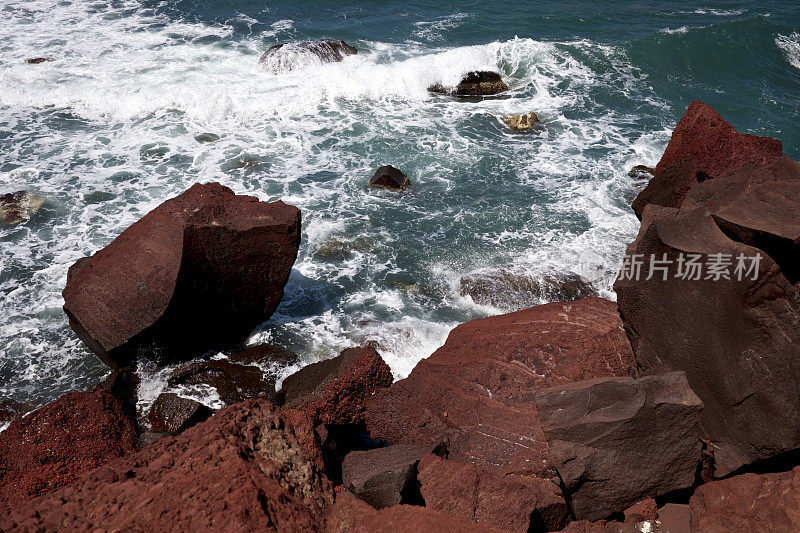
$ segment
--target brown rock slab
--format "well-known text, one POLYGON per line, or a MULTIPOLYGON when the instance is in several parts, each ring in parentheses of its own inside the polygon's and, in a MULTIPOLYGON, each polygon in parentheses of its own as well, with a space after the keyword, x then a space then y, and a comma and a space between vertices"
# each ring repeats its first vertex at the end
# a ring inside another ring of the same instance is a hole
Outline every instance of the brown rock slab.
POLYGON ((369 181, 369 185, 373 187, 397 190, 401 190, 410 186, 410 181, 408 177, 398 169, 390 165, 379 167, 369 181))
POLYGON ((435 531, 439 533, 502 533, 508 530, 478 524, 464 517, 456 515, 448 515, 426 507, 407 505, 399 505, 377 510, 347 492, 338 494, 327 518, 325 531, 329 533, 407 533, 425 531, 435 531))
POLYGON ((660 531, 657 533, 691 533, 690 524, 690 505, 686 504, 668 503, 658 509, 658 520, 660 523, 660 531))
POLYGON ((653 497, 692 486, 701 456, 699 421, 703 404, 690 388, 683 371, 636 378, 609 377, 565 384, 539 391, 536 402, 549 446, 549 454, 569 496, 576 519, 598 520, 622 511, 643 498, 653 497))
POLYGON ((135 449, 136 432, 121 403, 105 390, 100 389, 90 392, 71 392, 22 418, 15 418, 0 435, 0 513, 71 482, 83 474, 114 459, 133 453, 135 449))
POLYGON ((426 507, 453 515, 463 516, 485 525, 499 527, 514 531, 559 531, 569 520, 569 510, 558 486, 552 481, 517 475, 499 475, 495 470, 460 461, 445 460, 435 455, 425 455, 418 465, 420 489, 426 507))
POLYGON ((556 476, 546 457, 546 442, 534 403, 535 391, 564 382, 610 375, 623 376, 633 372, 633 358, 614 303, 600 298, 589 298, 570 303, 553 303, 499 316, 476 320, 460 325, 451 332, 446 343, 432 355, 419 363, 406 379, 395 382, 390 388, 376 391, 366 404, 366 424, 371 436, 395 444, 435 445, 448 440, 449 459, 478 464, 504 472, 545 478, 556 476))
POLYGON ((722 531, 734 533, 781 532, 800 531, 800 466, 786 472, 759 474, 751 473, 739 475, 702 485, 696 490, 690 501, 690 511, 691 531, 704 532, 722 531))
POLYGON ((206 384, 216 389, 221 399, 227 406, 247 399, 264 397, 273 402, 276 397, 274 377, 269 379, 265 377, 260 368, 256 366, 236 364, 228 360, 221 359, 197 363, 179 369, 167 379, 169 386, 206 384))
POLYGON ((342 465, 342 477, 344 487, 353 494, 377 509, 400 504, 419 505, 423 504, 419 492, 419 483, 417 479, 417 467, 421 458, 431 451, 423 447, 412 445, 397 445, 363 451, 353 451, 346 456, 342 465))
POLYGON ((281 299, 300 241, 300 211, 281 202, 264 203, 253 197, 236 195, 229 189, 217 183, 195 185, 179 196, 165 202, 123 232, 117 239, 88 259, 79 261, 71 268, 63 294, 70 325, 89 348, 109 364, 123 366, 135 360, 138 351, 154 346, 162 350, 155 353, 164 358, 184 358, 204 349, 240 342, 255 326, 269 318, 281 299))
POLYGON ((113 462, 86 475, 72 484, 0 515, 0 531, 54 530, 199 531, 223 530, 236 531, 314 531, 322 529, 323 509, 333 502, 333 490, 304 453, 291 428, 271 404, 262 400, 249 400, 223 410, 211 419, 188 430, 179 436, 165 439, 130 457, 113 462))
POLYGON ((677 125, 665 152, 657 166, 653 177, 633 203, 633 209, 641 220, 645 205, 652 204, 668 207, 679 207, 688 191, 697 183, 726 176, 747 167, 768 163, 782 156, 782 143, 776 139, 740 134, 714 110, 699 100, 694 100, 677 125))
POLYGON ((150 410, 148 417, 152 431, 163 433, 180 433, 192 426, 209 418, 214 413, 211 409, 194 400, 183 398, 173 393, 162 393, 157 397, 150 410))
POLYGON ((356 424, 364 422, 365 401, 377 390, 388 387, 393 381, 390 369, 373 347, 366 347, 346 349, 337 357, 308 365, 284 380, 281 392, 285 408, 306 410, 316 423, 333 424, 356 424))

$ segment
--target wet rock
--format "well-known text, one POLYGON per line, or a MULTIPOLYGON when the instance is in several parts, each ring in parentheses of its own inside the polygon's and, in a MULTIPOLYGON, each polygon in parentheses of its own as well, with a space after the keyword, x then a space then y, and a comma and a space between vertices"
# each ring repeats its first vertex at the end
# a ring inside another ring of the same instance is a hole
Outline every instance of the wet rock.
POLYGON ((636 165, 628 172, 628 176, 635 179, 648 180, 652 178, 655 173, 656 169, 645 165, 636 165))
MULTIPOLYGON (((136 430, 119 401, 102 388, 91 392, 71 392, 24 417, 13 420, 7 429, 0 433, 0 513, 78 479, 82 475, 114 459, 133 453, 135 449, 136 430)), ((0 526, 0 530, 7 531, 6 527, 0 526)))
POLYGON ((549 447, 548 453, 569 496, 576 519, 598 520, 622 511, 643 498, 653 497, 692 486, 701 456, 699 420, 703 404, 690 388, 683 371, 636 378, 609 377, 565 384, 539 391, 536 397, 536 403, 549 447))
POLYGON ((677 125, 665 152, 657 166, 653 177, 633 203, 633 208, 640 220, 646 204, 670 207, 679 207, 689 189, 698 183, 726 176, 750 166, 768 163, 782 157, 782 146, 780 141, 771 138, 740 134, 714 110, 699 100, 694 100, 677 125))
POLYGON ((40 64, 46 62, 50 62, 54 61, 54 59, 46 57, 38 57, 36 58, 30 58, 26 60, 26 63, 31 64, 40 64))
POLYGON ((322 529, 324 509, 334 502, 332 488, 306 456, 291 427, 269 403, 262 400, 250 400, 220 411, 217 415, 174 438, 165 439, 130 457, 110 463, 66 487, 0 515, 0 531, 52 530, 167 531, 207 531, 224 529, 234 531, 313 531, 322 529))
POLYGON ((98 387, 103 389, 113 396, 118 399, 126 414, 130 420, 135 421, 137 417, 138 387, 141 381, 136 374, 134 368, 129 367, 127 368, 113 370, 109 375, 98 387))
POLYGON ((309 365, 284 380, 281 392, 285 408, 303 410, 309 413, 316 423, 333 424, 355 424, 364 422, 365 401, 376 391, 389 386, 393 380, 390 369, 373 347, 366 347, 346 349, 337 357, 309 365))
POLYGON ((590 298, 570 303, 554 303, 508 314, 473 321, 460 325, 451 332, 446 343, 428 358, 420 361, 408 377, 374 393, 367 402, 365 420, 371 436, 393 444, 435 445, 447 440, 448 459, 472 463, 492 469, 500 475, 518 475, 546 479, 558 477, 546 458, 547 445, 534 402, 535 391, 556 384, 594 377, 613 375, 625 376, 633 371, 633 357, 613 302, 597 298, 590 298))
POLYGON ((336 501, 327 517, 325 531, 332 533, 388 533, 426 531, 435 531, 439 533, 501 533, 507 530, 481 525, 461 516, 445 514, 426 507, 411 505, 399 505, 377 510, 347 492, 343 492, 336 495, 336 501))
POLYGON ((0 196, 0 220, 4 223, 11 225, 16 225, 32 217, 45 204, 45 198, 37 194, 25 190, 4 194, 0 196))
POLYGON ((276 397, 274 377, 266 378, 260 368, 233 363, 227 360, 212 360, 187 366, 179 369, 168 378, 169 386, 205 384, 215 388, 221 399, 227 406, 247 399, 263 397, 274 401, 276 397))
POLYGON ((514 531, 555 531, 561 529, 569 520, 569 511, 558 486, 552 481, 517 475, 501 475, 491 469, 460 461, 445 460, 435 455, 425 455, 419 463, 418 476, 421 494, 426 506, 448 514, 464 516, 482 524, 505 528, 514 531))
POLYGON ((454 96, 486 96, 498 94, 507 91, 509 88, 503 80, 499 73, 488 71, 473 71, 466 74, 454 89, 449 89, 441 84, 435 84, 428 87, 428 91, 441 94, 448 94, 454 96))
POLYGON ((533 111, 525 114, 504 117, 504 122, 513 130, 518 132, 529 131, 533 130, 534 126, 540 123, 539 117, 533 111))
POLYGON ((34 409, 29 404, 8 399, 0 401, 0 426, 22 416, 28 412, 32 411, 34 409))
POLYGON ((547 301, 558 301, 567 302, 597 295, 596 290, 579 275, 572 273, 546 274, 534 276, 524 272, 520 272, 510 267, 499 267, 501 268, 483 270, 466 275, 460 279, 460 295, 470 296, 475 304, 493 306, 507 311, 523 309, 537 305, 547 301))
POLYGON ((359 236, 352 239, 337 237, 333 237, 326 241, 319 247, 315 253, 315 257, 326 260, 345 260, 351 258, 355 252, 363 253, 370 252, 374 246, 374 242, 368 238, 363 236, 359 236))
POLYGON ((800 531, 800 466, 785 472, 760 474, 750 473, 735 476, 703 485, 696 490, 690 501, 690 513, 691 531, 722 531, 736 533, 792 531, 800 531))
POLYGON ((113 242, 90 258, 79 261, 71 268, 63 295, 71 327, 90 349, 112 366, 125 366, 134 361, 141 350, 154 350, 149 356, 160 359, 188 358, 203 350, 239 342, 257 325, 268 318, 281 300, 284 287, 297 254, 300 237, 300 211, 281 202, 263 203, 252 197, 235 195, 231 190, 216 183, 193 186, 183 194, 164 203, 127 229, 113 242))
POLYGON ((256 345, 234 354, 229 357, 230 361, 236 363, 244 365, 267 365, 276 364, 282 367, 289 366, 296 363, 298 358, 297 354, 289 350, 273 345, 266 343, 256 345))
POLYGON ((272 46, 261 56, 259 63, 265 70, 277 74, 287 72, 316 63, 325 63, 340 62, 347 56, 357 54, 357 49, 342 41, 323 39, 323 40, 280 43, 272 46))
POLYGON ((215 142, 219 140, 220 136, 216 134, 212 133, 203 133, 195 136, 195 140, 199 143, 206 143, 215 142))
POLYGON ((421 458, 431 451, 423 447, 412 445, 398 445, 363 451, 353 451, 345 457, 342 467, 343 486, 353 494, 377 509, 400 504, 419 505, 424 504, 420 495, 417 477, 417 467, 421 458))
POLYGON ((173 393, 162 393, 157 397, 150 410, 148 418, 153 432, 176 434, 182 432, 198 423, 207 419, 214 413, 211 409, 196 401, 181 397, 173 393))
POLYGON ((369 181, 369 185, 377 188, 381 188, 397 190, 401 190, 410 186, 410 181, 408 177, 399 170, 390 165, 380 167, 369 181))

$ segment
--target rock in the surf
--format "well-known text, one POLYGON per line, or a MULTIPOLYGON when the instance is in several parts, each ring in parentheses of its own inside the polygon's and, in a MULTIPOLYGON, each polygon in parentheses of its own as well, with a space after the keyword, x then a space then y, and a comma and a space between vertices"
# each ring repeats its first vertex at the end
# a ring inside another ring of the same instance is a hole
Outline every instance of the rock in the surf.
POLYGON ((284 380, 281 393, 285 408, 306 411, 316 423, 335 424, 353 424, 362 423, 364 419, 365 401, 377 390, 390 386, 393 378, 389 367, 373 347, 367 346, 359 348, 350 348, 345 350, 337 357, 308 365, 284 380))
POLYGON ((406 175, 398 169, 390 165, 379 167, 369 182, 372 187, 397 190, 401 190, 410 186, 410 180, 407 175, 406 175))
POLYGON ((638 379, 624 377, 607 377, 565 384, 539 391, 536 395, 536 405, 549 446, 548 453, 569 496, 576 519, 598 520, 622 511, 644 498, 660 496, 676 490, 690 487, 694 482, 702 450, 699 425, 702 403, 690 388, 684 372, 672 372, 638 379))
POLYGON ((44 205, 45 199, 43 196, 27 191, 22 190, 11 193, 4 194, 0 196, 0 221, 7 224, 14 225, 18 224, 32 217, 44 205))
POLYGON ((269 318, 281 300, 300 243, 300 211, 282 202, 264 203, 253 197, 237 195, 218 183, 195 185, 179 196, 165 202, 128 228, 114 241, 91 257, 80 260, 71 267, 64 292, 65 309, 73 329, 89 348, 110 365, 128 366, 143 349, 154 349, 149 355, 166 359, 189 358, 201 350, 240 342, 255 326, 269 318))
POLYGON ((47 57, 37 57, 35 58, 30 58, 26 60, 26 63, 31 64, 39 64, 47 62, 51 62, 55 60, 54 59, 47 57))
POLYGON ((215 388, 221 401, 228 405, 240 402, 246 399, 263 397, 275 401, 275 378, 266 378, 260 368, 254 365, 244 365, 221 359, 192 364, 177 370, 167 379, 170 386, 185 385, 207 385, 215 388))
POLYGON ((519 132, 532 131, 535 125, 540 123, 539 117, 533 112, 523 114, 505 117, 503 119, 506 124, 513 130, 519 132))
POLYGON ((276 74, 291 71, 315 63, 325 63, 340 62, 347 56, 357 54, 357 49, 342 41, 323 39, 323 40, 280 43, 272 46, 260 57, 259 64, 268 71, 276 74))
POLYGON ((547 301, 556 301, 567 302, 596 295, 597 291, 591 285, 578 275, 573 273, 551 273, 535 276, 523 271, 518 271, 511 267, 502 267, 495 269, 486 269, 463 276, 460 281, 460 295, 470 296, 475 304, 492 306, 508 311, 512 311, 531 307, 547 301))
MULTIPOLYGON (((135 452, 136 432, 134 425, 120 401, 101 386, 90 392, 71 392, 62 396, 55 401, 22 417, 14 419, 6 430, 0 433, 0 513, 73 481, 85 473, 115 459, 135 452)), ((0 525, 0 530, 8 530, 0 525)))
POLYGON ((0 401, 0 426, 22 416, 26 413, 31 411, 32 407, 26 403, 10 400, 6 400, 0 401))
POLYGON ((33 531, 94 530, 123 531, 318 531, 322 529, 324 510, 333 503, 333 488, 307 456, 296 436, 293 427, 270 403, 263 400, 248 400, 223 410, 207 421, 188 430, 176 437, 165 438, 130 457, 112 462, 49 494, 0 514, 0 531, 33 531))
POLYGON ((452 96, 488 96, 498 94, 506 91, 510 88, 503 80, 499 73, 488 71, 473 71, 466 74, 455 88, 448 88, 439 83, 429 86, 428 91, 440 94, 448 94, 452 96))
POLYGON ((780 141, 772 138, 737 133, 731 124, 725 121, 715 110, 696 99, 689 107, 674 130, 672 137, 647 186, 634 201, 632 207, 641 220, 644 206, 651 204, 668 207, 679 207, 688 191, 696 184, 712 179, 726 176, 750 166, 768 163, 782 157, 782 145, 780 141))
POLYGON ((643 180, 647 180, 651 179, 654 175, 656 170, 655 168, 640 164, 635 166, 628 172, 628 176, 635 179, 643 180))
POLYGON ((157 397, 150 410, 148 417, 152 431, 157 432, 176 434, 184 431, 190 427, 209 418, 213 414, 212 410, 197 401, 181 397, 173 393, 162 393, 157 397))

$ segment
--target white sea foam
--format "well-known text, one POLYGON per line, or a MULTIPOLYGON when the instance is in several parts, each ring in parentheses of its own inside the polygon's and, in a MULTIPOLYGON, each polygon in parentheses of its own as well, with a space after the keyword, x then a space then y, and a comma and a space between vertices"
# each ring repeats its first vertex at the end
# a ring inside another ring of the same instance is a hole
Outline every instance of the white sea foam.
MULTIPOLYGON (((95 382, 107 372, 70 333, 60 305, 67 269, 75 260, 102 247, 143 214, 198 181, 219 181, 239 192, 295 204, 303 211, 303 244, 282 305, 272 320, 248 341, 286 343, 301 353, 298 366, 331 356, 349 346, 375 340, 396 377, 404 377, 420 359, 431 354, 459 321, 493 312, 470 304, 457 293, 459 276, 476 269, 509 262, 531 272, 572 270, 582 249, 593 249, 612 264, 635 234, 637 224, 627 205, 633 184, 624 172, 635 163, 655 164, 669 136, 666 126, 642 135, 632 118, 597 102, 609 98, 633 100, 657 115, 664 107, 620 50, 586 41, 555 43, 523 38, 458 48, 407 43, 358 42, 359 54, 336 64, 316 65, 278 77, 262 72, 257 65, 264 41, 282 41, 295 35, 292 21, 277 21, 263 34, 233 39, 231 26, 175 21, 143 8, 133 1, 107 3, 22 0, 5 5, 0 23, 0 129, 13 132, 0 167, 2 189, 34 189, 49 197, 49 208, 25 225, 0 229, 0 271, 11 273, 0 279, 0 359, 20 382, 0 385, 0 395, 19 394, 33 398, 95 382), (503 98, 466 102, 428 95, 427 86, 436 82, 454 85, 466 72, 477 69, 501 71, 512 89, 503 98), (401 195, 366 190, 363 184, 378 164, 393 163, 412 173, 413 189, 401 195), (546 126, 540 136, 514 135, 505 129, 500 116, 536 110, 546 126), (352 240, 359 236, 365 240, 338 261, 320 259, 316 252, 331 239, 352 240), (497 195, 481 199, 465 188, 473 182, 497 195), (221 136, 217 142, 198 143, 194 135, 207 132, 221 136), (528 202, 504 210, 502 194, 528 202), (55 61, 29 66, 25 58, 51 56, 55 61), (404 227, 389 227, 394 216, 407 220, 404 227)), ((140 390, 144 407, 165 389, 166 371, 147 369, 140 390)), ((468 19, 464 17, 419 25, 420 30, 440 33, 468 19)), ((214 405, 218 399, 204 391, 183 391, 214 405)), ((612 275, 599 284, 609 290, 612 275)))
POLYGON ((666 28, 659 30, 663 33, 670 34, 684 34, 688 32, 688 27, 686 26, 682 26, 674 29, 666 28))
POLYGON ((780 35, 775 39, 776 45, 784 52, 789 63, 795 68, 800 69, 800 35, 798 32, 794 32, 788 36, 780 35))

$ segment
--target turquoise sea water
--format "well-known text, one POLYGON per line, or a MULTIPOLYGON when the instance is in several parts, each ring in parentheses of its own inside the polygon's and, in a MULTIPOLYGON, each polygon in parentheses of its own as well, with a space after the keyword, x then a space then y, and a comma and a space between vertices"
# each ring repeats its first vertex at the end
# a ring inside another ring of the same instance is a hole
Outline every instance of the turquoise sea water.
MULTIPOLYGON (((458 292, 460 276, 501 266, 532 277, 573 270, 582 251, 595 252, 613 268, 639 227, 628 205, 642 185, 625 174, 634 164, 656 164, 680 115, 695 97, 713 106, 740 131, 781 138, 787 155, 800 160, 800 10, 796 2, 436 2, 409 2, 399 7, 383 2, 334 2, 5 0, 0 7, 0 193, 28 188, 49 198, 45 208, 24 225, 0 227, 0 396, 39 403, 99 381, 107 370, 74 337, 60 306, 68 266, 103 246, 149 210, 198 181, 219 181, 238 192, 296 204, 304 213, 303 244, 283 302, 273 319, 253 333, 250 343, 268 341, 294 349, 307 362, 330 356, 346 346, 374 339, 398 378, 442 344, 454 324, 501 311, 476 305, 458 292), (360 51, 339 64, 313 65, 275 76, 259 69, 259 54, 276 42, 320 38, 344 39, 360 51), (500 71, 512 89, 501 97, 471 103, 429 95, 425 87, 437 81, 452 82, 475 68, 500 71), (401 194, 368 190, 364 185, 376 166, 393 164, 410 175, 414 187, 401 194), (502 115, 535 110, 546 127, 540 135, 512 135, 501 121, 502 115), (42 56, 55 61, 29 66, 24 59, 42 56), (220 136, 216 142, 198 143, 201 132, 220 136)), ((144 401, 161 391, 165 372, 145 369, 144 401)), ((595 285, 610 298, 611 274, 595 285)))

